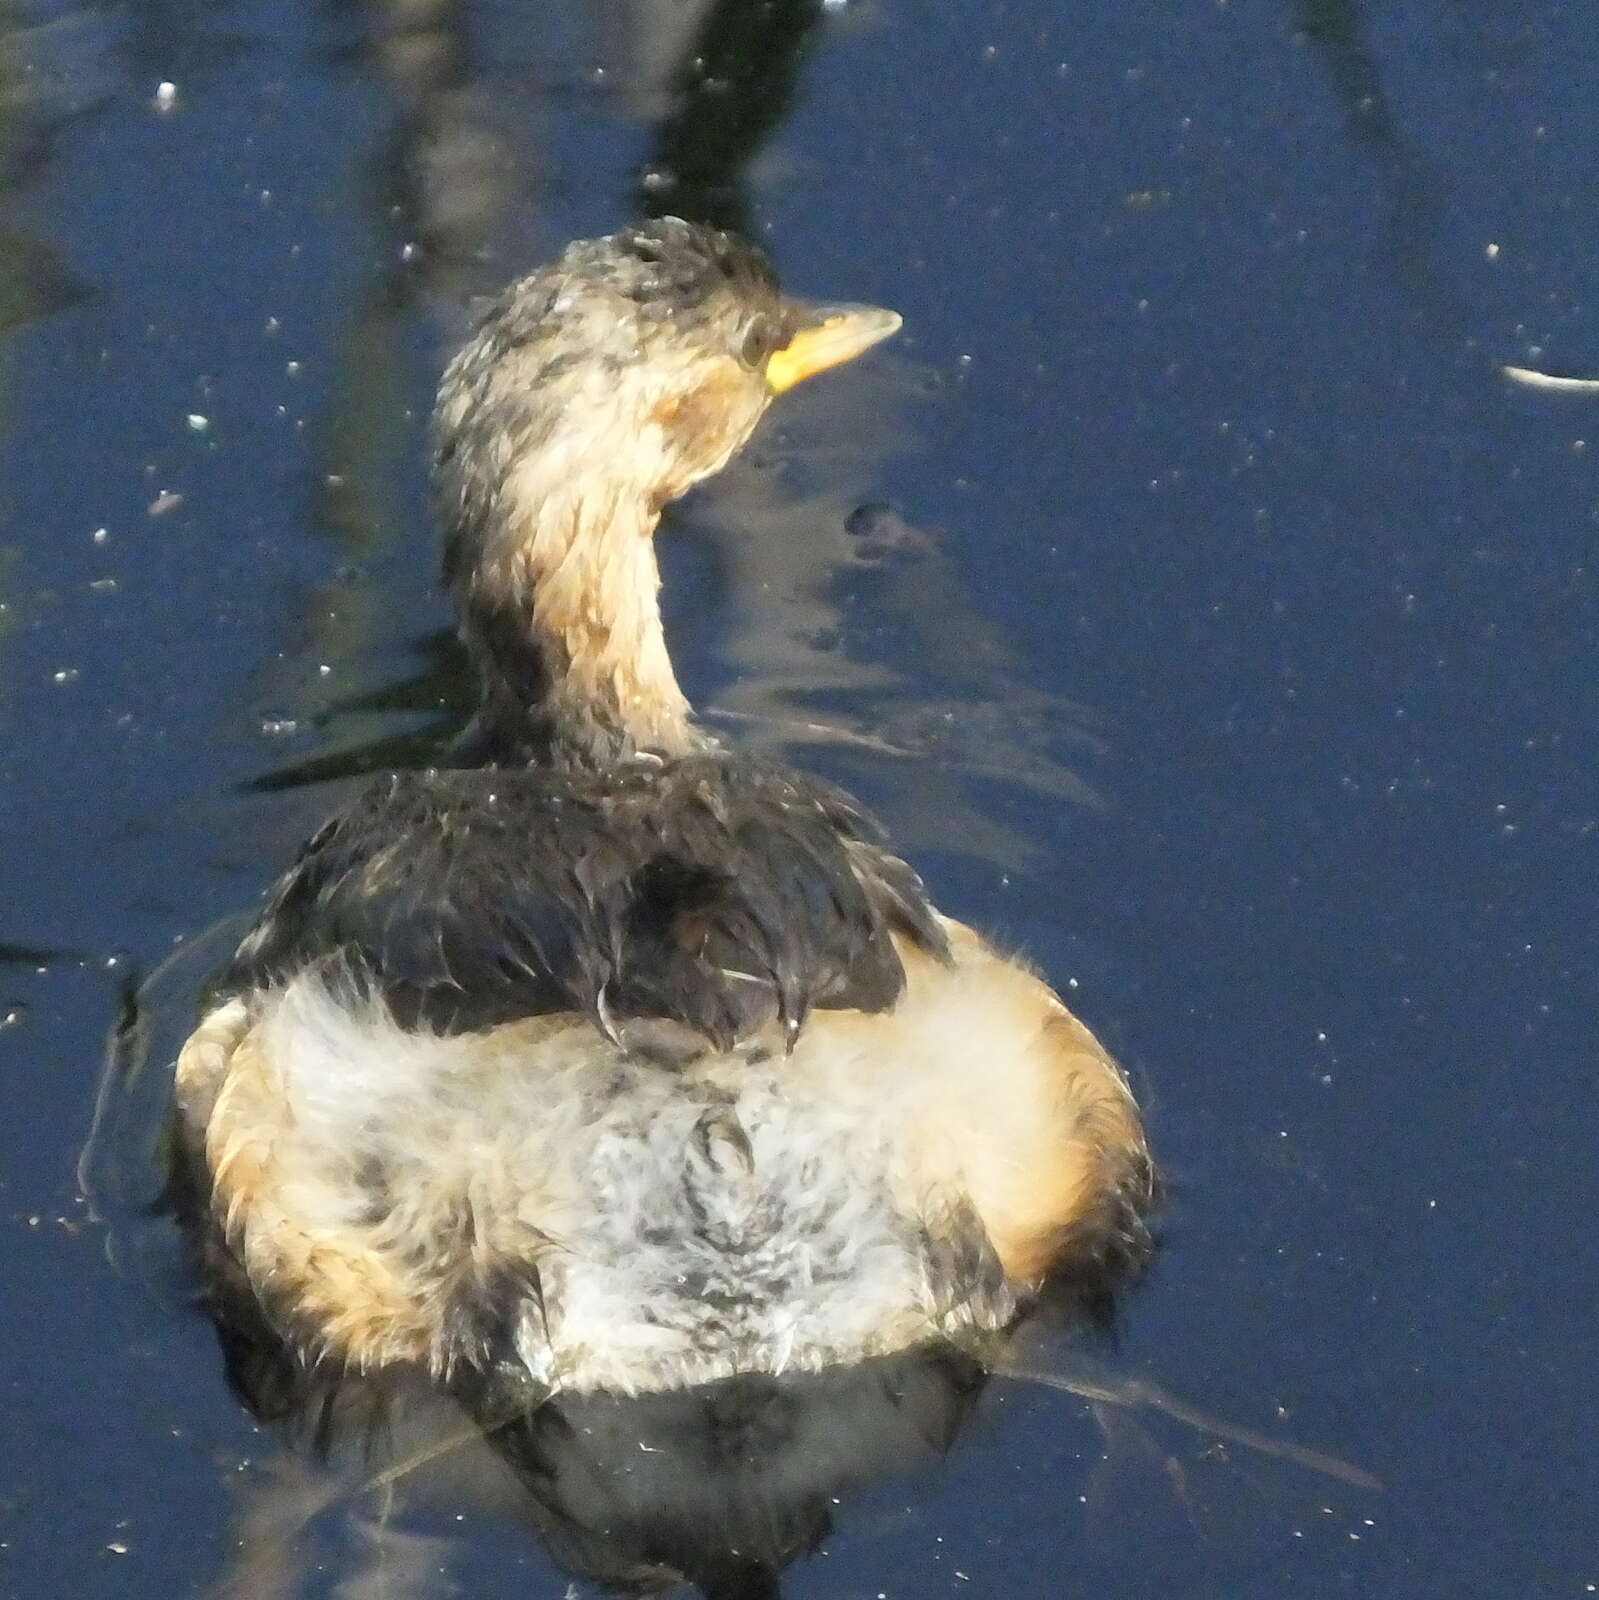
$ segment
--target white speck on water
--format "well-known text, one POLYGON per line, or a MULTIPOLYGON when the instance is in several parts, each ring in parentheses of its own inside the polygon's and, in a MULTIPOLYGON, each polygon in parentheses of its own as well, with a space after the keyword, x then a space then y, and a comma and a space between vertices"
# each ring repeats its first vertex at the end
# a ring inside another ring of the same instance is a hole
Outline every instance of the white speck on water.
POLYGON ((194 433, 204 433, 209 428, 209 420, 206 416, 196 413, 189 413, 186 418, 187 427, 194 433))
POLYGON ((90 581, 88 586, 92 593, 112 593, 117 592, 120 586, 117 579, 113 577, 106 577, 90 581))
POLYGON ((181 493, 163 489, 147 507, 147 514, 154 519, 167 514, 182 504, 185 497, 181 493))
POLYGON ((291 735, 297 731, 299 725, 297 719, 285 717, 264 717, 259 725, 264 736, 279 737, 291 735))
POLYGON ((164 114, 173 111, 178 103, 178 90, 174 82, 163 80, 156 87, 151 103, 157 111, 164 114))
POLYGON ((331 665, 323 663, 318 665, 318 674, 323 677, 330 676, 333 670, 331 665))
POLYGON ((297 376, 301 370, 301 363, 297 360, 289 360, 285 366, 285 371, 288 376, 297 376))
POLYGON ((79 668, 65 668, 55 671, 52 675, 52 681, 60 686, 76 682, 80 675, 79 668))
MULTIPOLYGON (((1499 369, 1504 376, 1526 387, 1554 392, 1581 394, 1599 393, 1599 379, 1557 375, 1514 364, 1503 364, 1499 369)), ((1542 352, 1539 346, 1531 346, 1528 351, 1529 359, 1537 359, 1542 352)))
POLYGON ((1490 262, 1496 261, 1500 254, 1500 247, 1498 243, 1490 242, 1485 246, 1484 253, 1485 259, 1490 262))
POLYGON ((103 544, 107 542, 109 538, 109 530, 105 527, 99 527, 92 532, 91 537, 92 541, 96 544, 103 544))

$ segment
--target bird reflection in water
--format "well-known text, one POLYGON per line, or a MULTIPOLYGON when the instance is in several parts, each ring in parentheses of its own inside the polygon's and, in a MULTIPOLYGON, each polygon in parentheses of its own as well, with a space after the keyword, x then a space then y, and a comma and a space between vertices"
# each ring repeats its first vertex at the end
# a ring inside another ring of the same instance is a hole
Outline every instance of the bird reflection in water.
POLYGON ((780 1574, 827 1538, 842 1501, 877 1478, 906 1476, 939 1461, 969 1414, 985 1379, 981 1363, 951 1348, 929 1347, 815 1373, 745 1375, 687 1389, 632 1397, 602 1394, 558 1396, 532 1412, 484 1429, 434 1394, 396 1392, 328 1397, 326 1414, 299 1420, 313 1429, 317 1450, 286 1457, 257 1481, 245 1504, 228 1573, 212 1592, 214 1599, 284 1600, 301 1592, 309 1571, 329 1552, 324 1541, 343 1537, 341 1594, 384 1582, 388 1592, 419 1596, 454 1592, 446 1572, 456 1542, 428 1532, 443 1517, 532 1530, 566 1573, 610 1589, 642 1595, 689 1583, 709 1600, 752 1600, 780 1593, 780 1574))

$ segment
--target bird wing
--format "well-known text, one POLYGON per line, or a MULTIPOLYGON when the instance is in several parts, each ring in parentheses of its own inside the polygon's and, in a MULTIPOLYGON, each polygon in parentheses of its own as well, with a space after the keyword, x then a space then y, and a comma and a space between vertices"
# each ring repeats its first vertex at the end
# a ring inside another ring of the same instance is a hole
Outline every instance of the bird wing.
POLYGON ((582 1011, 607 1033, 628 1017, 664 1017, 686 1024, 723 1048, 777 1017, 794 1037, 813 1008, 887 1009, 905 984, 893 934, 942 955, 945 936, 914 872, 889 851, 874 820, 841 791, 757 758, 714 753, 661 765, 642 761, 604 774, 558 773, 543 769, 486 769, 398 774, 370 788, 311 839, 236 954, 227 982, 235 990, 279 984, 315 964, 382 998, 402 1023, 452 1034, 555 1011, 582 1011))

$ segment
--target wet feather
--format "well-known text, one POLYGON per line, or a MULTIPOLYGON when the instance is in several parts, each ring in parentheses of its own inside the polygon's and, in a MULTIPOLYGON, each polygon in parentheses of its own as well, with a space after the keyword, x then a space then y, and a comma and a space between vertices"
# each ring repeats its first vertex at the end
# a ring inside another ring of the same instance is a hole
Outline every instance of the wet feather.
POLYGON ((494 769, 399 774, 370 789, 312 839, 237 952, 227 983, 237 993, 283 983, 309 965, 339 966, 356 989, 377 993, 400 1022, 445 1034, 475 1031, 523 1018, 576 1010, 603 1026, 645 1017, 680 1021, 724 1049, 778 1019, 797 1032, 813 1009, 885 1010, 900 996, 905 977, 893 934, 941 956, 946 942, 914 872, 888 850, 871 818, 835 789, 754 757, 714 751, 667 762, 641 761, 599 773, 494 769))

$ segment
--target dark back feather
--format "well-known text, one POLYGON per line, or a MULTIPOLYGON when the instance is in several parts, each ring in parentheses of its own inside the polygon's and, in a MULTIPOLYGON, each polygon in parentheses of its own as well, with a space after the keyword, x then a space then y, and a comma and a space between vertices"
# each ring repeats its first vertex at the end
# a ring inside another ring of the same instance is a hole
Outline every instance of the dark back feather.
POLYGON ((396 775, 369 789, 309 842, 236 956, 227 981, 236 989, 275 984, 314 964, 382 995, 401 1023, 453 1034, 556 1011, 582 1011, 607 1033, 628 1018, 667 1018, 686 1024, 722 1048, 777 1017, 794 1036, 812 1008, 887 1009, 905 985, 894 933, 943 956, 946 942, 914 872, 887 849, 878 825, 843 792, 774 763, 718 750, 664 763, 645 757, 599 773, 541 768, 450 770, 396 775))

